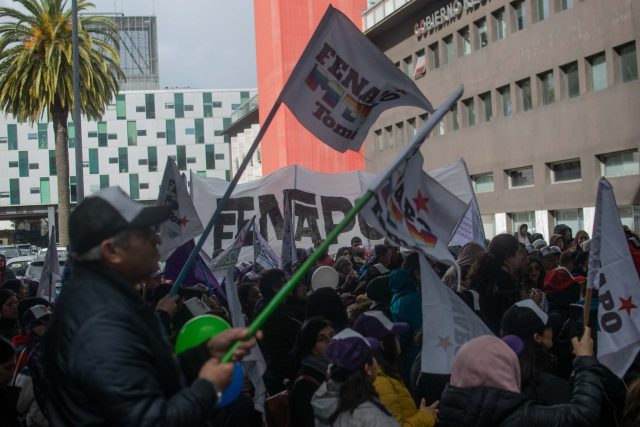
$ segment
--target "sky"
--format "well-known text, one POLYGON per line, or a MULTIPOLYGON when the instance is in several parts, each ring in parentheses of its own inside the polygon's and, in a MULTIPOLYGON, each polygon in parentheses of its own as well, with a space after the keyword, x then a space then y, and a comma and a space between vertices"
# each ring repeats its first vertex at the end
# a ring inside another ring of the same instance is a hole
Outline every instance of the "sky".
MULTIPOLYGON (((231 88, 253 88, 257 87, 253 9, 253 0, 92 0, 96 7, 94 12, 115 13, 123 13, 130 16, 153 15, 157 16, 160 83, 160 87, 181 87, 218 89, 231 88)), ((14 7, 12 0, 0 0, 0 6, 14 7)), ((70 7, 72 0, 66 0, 70 7)))

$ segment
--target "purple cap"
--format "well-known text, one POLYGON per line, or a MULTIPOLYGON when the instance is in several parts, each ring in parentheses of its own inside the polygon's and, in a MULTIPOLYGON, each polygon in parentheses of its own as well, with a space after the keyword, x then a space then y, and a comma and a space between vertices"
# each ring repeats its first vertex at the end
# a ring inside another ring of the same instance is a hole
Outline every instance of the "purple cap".
POLYGON ((387 335, 392 334, 397 335, 406 333, 410 330, 410 326, 406 323, 395 323, 389 320, 385 314, 381 311, 369 311, 360 315, 356 320, 352 328, 364 336, 376 338, 378 340, 383 340, 387 335))
POLYGON ((354 372, 363 367, 371 358, 372 352, 380 346, 379 341, 374 338, 364 337, 350 328, 346 328, 332 338, 327 348, 326 356, 330 363, 338 366, 350 372, 354 372))

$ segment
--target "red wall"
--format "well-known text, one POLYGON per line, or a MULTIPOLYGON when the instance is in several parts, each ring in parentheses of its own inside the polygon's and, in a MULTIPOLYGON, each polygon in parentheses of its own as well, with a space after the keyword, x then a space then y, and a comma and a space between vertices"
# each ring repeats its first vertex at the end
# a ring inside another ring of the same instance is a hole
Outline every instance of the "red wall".
MULTIPOLYGON (((260 107, 260 125, 264 121, 308 41, 329 4, 340 10, 354 22, 358 28, 362 28, 361 12, 366 8, 367 0, 311 0, 307 1, 295 0, 254 0, 254 7, 256 42, 258 88, 260 107)), ((363 149, 358 153, 353 152, 339 153, 318 140, 301 125, 285 105, 281 105, 277 114, 262 140, 262 148, 263 174, 266 175, 288 165, 297 164, 316 171, 330 173, 364 169, 363 149)))

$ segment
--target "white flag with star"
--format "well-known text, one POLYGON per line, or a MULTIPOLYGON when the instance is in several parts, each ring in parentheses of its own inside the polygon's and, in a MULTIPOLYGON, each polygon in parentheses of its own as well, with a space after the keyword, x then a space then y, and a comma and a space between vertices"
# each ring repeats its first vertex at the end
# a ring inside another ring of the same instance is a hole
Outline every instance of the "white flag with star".
POLYGON ((158 206, 168 205, 173 208, 172 213, 169 219, 161 224, 159 233, 161 240, 161 244, 158 249, 160 254, 160 261, 166 261, 173 252, 184 243, 202 234, 204 230, 188 192, 185 180, 181 175, 175 162, 171 157, 168 157, 160 189, 158 201, 158 206))
POLYGON ((475 313, 436 275, 427 259, 420 254, 421 287, 422 291, 423 334, 421 366, 421 372, 440 374, 450 374, 454 357, 458 349, 469 340, 476 337, 486 335, 493 335, 491 331, 475 313))
POLYGON ((598 311, 597 354, 599 361, 619 377, 624 375, 640 350, 640 279, 633 263, 618 211, 613 189, 610 183, 603 177, 599 182, 590 252, 588 278, 588 287, 598 290, 598 311))

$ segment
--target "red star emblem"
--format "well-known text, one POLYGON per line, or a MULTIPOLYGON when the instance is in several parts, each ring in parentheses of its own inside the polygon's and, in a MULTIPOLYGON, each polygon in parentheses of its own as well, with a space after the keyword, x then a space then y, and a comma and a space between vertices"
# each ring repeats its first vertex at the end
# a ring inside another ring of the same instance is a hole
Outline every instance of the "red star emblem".
POLYGON ((618 308, 619 311, 623 310, 627 311, 628 315, 630 315, 630 311, 634 308, 638 308, 632 301, 632 296, 629 296, 627 299, 619 298, 621 303, 619 310, 618 308))
POLYGON ((453 345, 449 340, 449 336, 445 336, 447 337, 438 337, 438 339, 439 343, 435 346, 438 347, 442 347, 445 352, 447 351, 448 347, 452 346, 453 345))
POLYGON ((178 222, 181 226, 186 227, 186 225, 189 221, 186 216, 184 217, 182 217, 178 222))
POLYGON ((422 210, 426 211, 424 212, 429 212, 427 204, 429 200, 429 199, 423 196, 419 190, 418 189, 417 197, 412 199, 414 202, 416 206, 418 213, 422 210))

